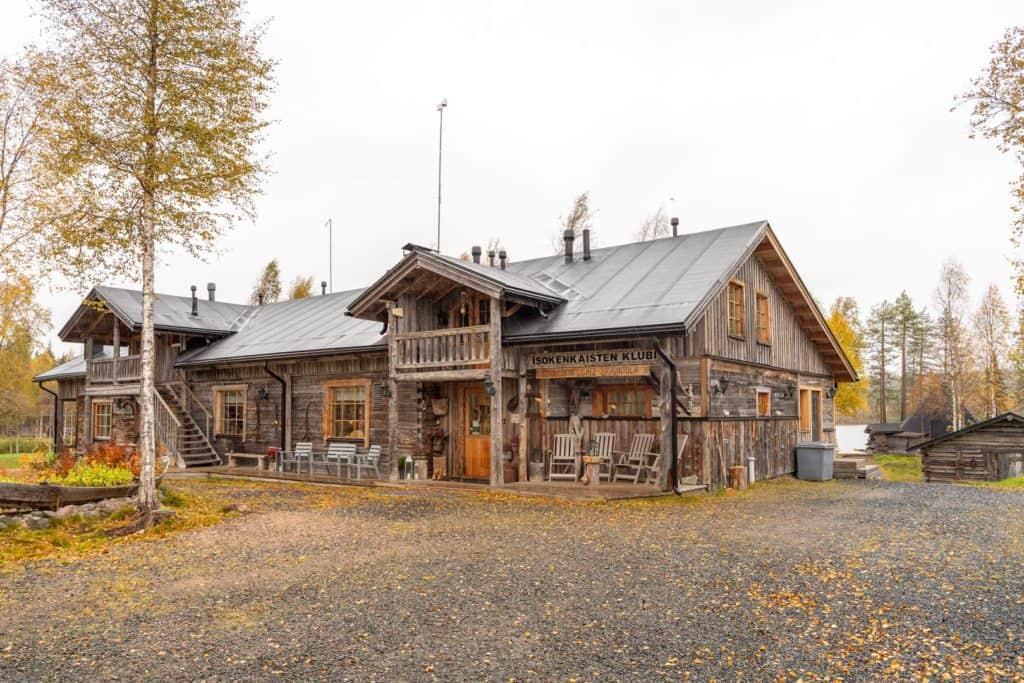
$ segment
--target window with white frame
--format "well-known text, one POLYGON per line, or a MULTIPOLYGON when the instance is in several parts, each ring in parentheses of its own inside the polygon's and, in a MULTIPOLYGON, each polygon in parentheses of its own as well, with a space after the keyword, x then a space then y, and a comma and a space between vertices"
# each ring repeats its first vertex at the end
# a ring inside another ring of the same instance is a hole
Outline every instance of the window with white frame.
POLYGON ((112 426, 112 402, 108 400, 94 400, 92 404, 92 435, 94 440, 108 440, 111 438, 112 426))

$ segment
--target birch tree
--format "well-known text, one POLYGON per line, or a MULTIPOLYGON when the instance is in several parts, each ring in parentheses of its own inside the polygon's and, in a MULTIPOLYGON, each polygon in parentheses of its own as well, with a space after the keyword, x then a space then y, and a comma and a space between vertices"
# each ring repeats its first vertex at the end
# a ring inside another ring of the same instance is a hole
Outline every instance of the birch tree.
MULTIPOLYGON (((859 375, 863 374, 864 365, 863 358, 865 343, 858 305, 852 297, 838 297, 833 304, 827 321, 829 326, 854 369, 859 375)), ((857 416, 868 408, 866 379, 853 383, 841 383, 834 398, 835 409, 838 414, 847 417, 857 416)))
POLYGON ((985 291, 978 308, 973 317, 974 328, 978 346, 978 354, 982 369, 982 386, 987 416, 990 418, 1002 413, 1007 407, 1006 375, 1004 365, 1009 349, 1010 314, 999 290, 995 284, 990 284, 985 291))
POLYGON ((938 285, 935 292, 935 301, 938 311, 938 325, 942 383, 947 400, 953 432, 963 428, 964 402, 970 364, 970 343, 966 321, 968 298, 969 277, 960 262, 950 259, 943 264, 938 285))
POLYGON ((654 213, 647 216, 640 226, 635 236, 637 241, 648 241, 670 236, 672 235, 671 220, 663 207, 659 207, 654 213))
POLYGON ((312 276, 297 276, 293 281, 289 289, 288 298, 292 300, 307 298, 312 297, 314 282, 312 276))
POLYGON ((40 0, 46 38, 50 47, 50 64, 35 74, 35 88, 60 105, 47 112, 48 171, 60 181, 78 219, 87 218, 87 226, 71 218, 61 223, 62 236, 75 244, 103 269, 142 276, 142 323, 139 451, 141 462, 139 505, 147 524, 157 503, 155 487, 153 281, 158 250, 180 249, 197 257, 207 253, 221 233, 243 218, 255 215, 253 202, 265 170, 265 161, 257 150, 267 123, 263 116, 273 84, 273 63, 259 54, 264 27, 245 28, 241 0, 40 0))
MULTIPOLYGON (((591 229, 594 213, 590 207, 589 192, 583 192, 575 198, 572 208, 568 214, 560 218, 561 228, 558 234, 554 236, 553 245, 556 254, 564 254, 565 248, 563 235, 565 231, 569 230, 573 232, 574 238, 578 240, 581 236, 584 229, 591 229)), ((595 244, 592 233, 591 238, 591 245, 595 244)))
POLYGON ((272 303, 278 301, 280 297, 282 289, 279 265, 277 259, 272 259, 265 267, 260 277, 255 284, 252 292, 250 296, 250 304, 255 305, 262 303, 272 303))

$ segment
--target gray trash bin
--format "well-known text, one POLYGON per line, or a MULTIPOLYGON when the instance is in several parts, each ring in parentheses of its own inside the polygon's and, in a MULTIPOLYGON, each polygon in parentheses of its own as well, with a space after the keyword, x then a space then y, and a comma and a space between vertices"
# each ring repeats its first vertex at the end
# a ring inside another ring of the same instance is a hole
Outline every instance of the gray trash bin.
POLYGON ((834 453, 834 447, 832 443, 816 442, 798 443, 796 447, 797 455, 797 475, 799 479, 813 481, 824 481, 833 479, 834 453))

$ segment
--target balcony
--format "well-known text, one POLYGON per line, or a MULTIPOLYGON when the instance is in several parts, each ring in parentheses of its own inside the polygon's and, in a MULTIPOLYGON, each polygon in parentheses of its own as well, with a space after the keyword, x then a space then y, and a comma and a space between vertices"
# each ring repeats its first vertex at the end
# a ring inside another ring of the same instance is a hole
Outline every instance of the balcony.
POLYGON ((101 383, 128 383, 141 381, 141 355, 130 355, 117 358, 98 358, 87 361, 87 376, 89 381, 94 384, 101 383))
POLYGON ((395 369, 400 372, 431 370, 472 366, 485 366, 489 364, 491 353, 490 347, 491 339, 490 327, 486 325, 403 333, 396 335, 396 350, 395 369))

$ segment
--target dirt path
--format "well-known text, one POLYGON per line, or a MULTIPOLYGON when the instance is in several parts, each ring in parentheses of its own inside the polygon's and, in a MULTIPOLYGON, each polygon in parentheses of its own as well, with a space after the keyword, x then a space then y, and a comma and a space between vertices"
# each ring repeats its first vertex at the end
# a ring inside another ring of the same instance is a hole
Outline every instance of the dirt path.
MULTIPOLYGON (((192 679, 212 680, 543 680, 592 679, 629 680, 835 678, 854 680, 922 675, 1024 679, 1024 495, 948 486, 840 483, 819 485, 787 481, 758 488, 747 495, 692 502, 580 505, 490 495, 280 487, 280 493, 248 515, 212 527, 152 542, 131 544, 69 564, 32 562, 0 579, 0 680, 192 679)), ((237 497, 266 501, 264 484, 237 485, 237 497)), ((197 491, 212 484, 182 481, 174 485, 197 491)))

